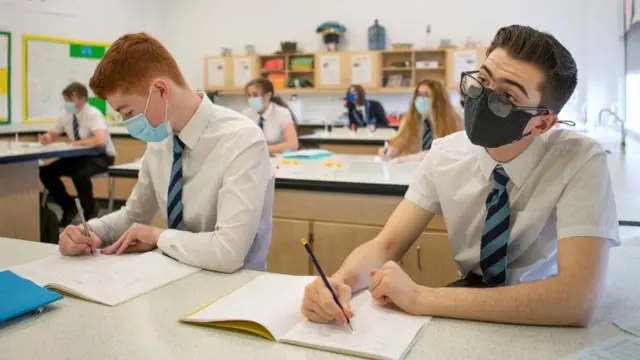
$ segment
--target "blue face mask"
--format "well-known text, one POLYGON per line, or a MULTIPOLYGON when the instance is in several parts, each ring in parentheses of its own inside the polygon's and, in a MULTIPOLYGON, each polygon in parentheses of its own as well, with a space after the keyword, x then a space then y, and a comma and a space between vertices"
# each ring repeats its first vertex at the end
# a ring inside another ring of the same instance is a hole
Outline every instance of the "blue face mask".
POLYGON ((143 112, 124 122, 124 125, 132 137, 147 142, 159 142, 167 138, 172 133, 169 121, 166 120, 168 111, 168 104, 165 100, 165 120, 155 128, 149 122, 145 114, 148 107, 152 90, 151 88, 149 94, 145 108, 143 112))
POLYGON ((78 112, 76 106, 73 102, 65 102, 64 105, 64 110, 69 114, 75 114, 78 112))
POLYGON ((258 96, 254 97, 250 97, 248 100, 248 103, 251 109, 252 109, 256 112, 259 112, 263 110, 264 106, 264 104, 262 98, 258 96))
POLYGON ((414 104, 416 109, 420 115, 425 116, 428 114, 431 108, 431 100, 424 97, 420 96, 415 99, 415 100, 414 104))
POLYGON ((354 93, 349 93, 347 97, 347 101, 350 103, 355 103, 357 99, 357 95, 354 93))

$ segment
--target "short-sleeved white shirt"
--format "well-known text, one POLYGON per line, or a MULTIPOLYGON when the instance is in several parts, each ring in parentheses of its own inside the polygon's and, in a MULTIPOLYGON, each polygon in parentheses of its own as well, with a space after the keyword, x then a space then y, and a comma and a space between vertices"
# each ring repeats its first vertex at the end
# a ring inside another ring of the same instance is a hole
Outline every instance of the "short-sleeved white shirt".
POLYGON ((263 131, 268 144, 279 144, 285 142, 284 131, 285 126, 293 123, 293 118, 289 109, 278 105, 272 102, 261 116, 257 112, 250 108, 244 109, 243 114, 259 125, 260 117, 262 116, 264 120, 263 127, 263 131))
MULTIPOLYGON (((515 159, 502 165, 510 179, 507 188, 511 212, 510 237, 508 247, 507 284, 514 284, 544 279, 557 274, 557 245, 559 239, 574 237, 597 237, 609 240, 611 246, 619 245, 618 222, 613 191, 604 148, 594 140, 568 130, 556 129, 536 138, 528 148, 515 159)), ((421 164, 418 173, 404 198, 427 210, 444 216, 452 252, 460 272, 465 275, 471 272, 481 275, 480 262, 481 235, 487 214, 486 200, 491 188, 492 171, 498 163, 481 147, 473 145, 465 132, 461 131, 441 139, 437 139, 421 164)))
MULTIPOLYGON (((108 127, 105 119, 102 113, 95 107, 89 104, 85 104, 81 111, 76 114, 80 139, 88 138, 93 136, 93 131, 98 129, 105 130, 107 134, 107 142, 105 146, 105 153, 111 156, 115 156, 116 154, 115 148, 112 142, 108 127)), ((54 131, 58 134, 66 133, 70 140, 74 140, 73 135, 73 114, 65 114, 56 120, 54 131)))

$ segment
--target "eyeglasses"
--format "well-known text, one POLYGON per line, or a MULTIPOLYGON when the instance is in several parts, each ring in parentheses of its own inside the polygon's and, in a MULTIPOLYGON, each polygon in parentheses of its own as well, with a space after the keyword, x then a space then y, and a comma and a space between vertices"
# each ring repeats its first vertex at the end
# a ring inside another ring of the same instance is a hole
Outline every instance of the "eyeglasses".
MULTIPOLYGON (((546 108, 540 107, 516 106, 508 99, 504 93, 501 93, 490 91, 487 101, 490 109, 493 113, 501 117, 506 118, 513 110, 530 111, 537 111, 536 116, 548 113, 550 111, 546 108)), ((482 83, 471 74, 479 73, 479 70, 473 71, 463 72, 461 75, 460 89, 464 95, 474 99, 478 98, 486 89, 482 83)))

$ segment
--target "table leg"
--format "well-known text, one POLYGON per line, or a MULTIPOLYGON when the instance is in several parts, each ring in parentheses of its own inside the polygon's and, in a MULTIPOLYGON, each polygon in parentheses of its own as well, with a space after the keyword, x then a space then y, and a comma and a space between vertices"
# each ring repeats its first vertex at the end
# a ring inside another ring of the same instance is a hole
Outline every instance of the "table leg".
POLYGON ((39 169, 37 160, 26 162, 0 165, 0 237, 14 238, 18 239, 27 240, 40 241, 39 174, 39 169))

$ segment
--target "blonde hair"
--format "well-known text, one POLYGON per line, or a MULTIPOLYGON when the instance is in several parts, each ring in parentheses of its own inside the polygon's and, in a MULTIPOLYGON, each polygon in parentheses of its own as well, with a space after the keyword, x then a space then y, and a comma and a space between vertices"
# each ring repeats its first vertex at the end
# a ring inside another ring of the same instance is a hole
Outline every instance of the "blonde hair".
POLYGON ((409 108, 403 119, 398 134, 388 142, 393 147, 398 150, 400 154, 405 155, 420 152, 422 141, 422 117, 415 108, 415 101, 418 95, 418 90, 422 85, 426 85, 430 90, 431 108, 429 114, 432 126, 432 131, 434 138, 441 138, 461 130, 461 120, 453 108, 449 100, 448 94, 444 87, 439 81, 431 80, 423 80, 415 87, 409 108))

